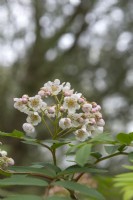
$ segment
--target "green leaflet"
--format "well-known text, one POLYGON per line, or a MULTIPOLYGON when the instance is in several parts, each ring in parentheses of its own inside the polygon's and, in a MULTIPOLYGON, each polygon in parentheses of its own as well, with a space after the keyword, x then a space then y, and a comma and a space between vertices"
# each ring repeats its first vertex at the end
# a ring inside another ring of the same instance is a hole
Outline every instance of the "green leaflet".
POLYGON ((37 168, 29 166, 25 167, 26 166, 13 166, 9 168, 14 171, 13 172, 13 173, 16 172, 25 173, 29 173, 30 174, 35 173, 49 177, 53 178, 53 177, 57 176, 56 175, 55 171, 49 168, 43 167, 45 168, 37 168))
POLYGON ((86 144, 82 146, 77 150, 76 154, 76 158, 75 159, 76 163, 80 165, 80 166, 84 166, 88 161, 88 159, 91 153, 91 150, 92 144, 86 144))
POLYGON ((84 185, 79 184, 79 183, 68 181, 58 181, 52 184, 55 185, 61 186, 65 188, 73 191, 78 192, 81 194, 85 195, 89 197, 95 198, 97 200, 105 200, 103 196, 97 191, 94 189, 88 187, 84 185))
POLYGON ((36 178, 30 177, 28 177, 24 175, 12 175, 12 177, 3 179, 0 181, 0 186, 10 186, 14 185, 18 186, 16 185, 31 186, 43 186, 43 187, 48 185, 46 181, 36 178))

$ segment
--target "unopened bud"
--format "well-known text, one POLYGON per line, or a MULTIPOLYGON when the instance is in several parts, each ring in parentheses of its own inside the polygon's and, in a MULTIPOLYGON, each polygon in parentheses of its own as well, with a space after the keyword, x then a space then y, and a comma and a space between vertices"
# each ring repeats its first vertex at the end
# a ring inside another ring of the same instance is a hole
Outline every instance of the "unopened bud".
POLYGON ((7 161, 9 166, 11 166, 15 164, 14 160, 12 158, 8 158, 8 160, 7 161))

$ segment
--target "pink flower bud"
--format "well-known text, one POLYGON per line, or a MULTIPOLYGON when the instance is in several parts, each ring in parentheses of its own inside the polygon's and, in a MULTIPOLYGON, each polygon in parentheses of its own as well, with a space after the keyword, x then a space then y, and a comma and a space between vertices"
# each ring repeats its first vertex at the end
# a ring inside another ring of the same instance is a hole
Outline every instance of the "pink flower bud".
POLYGON ((92 108, 92 105, 88 103, 84 103, 86 104, 83 104, 82 109, 85 113, 90 112, 92 108))
POLYGON ((28 101, 28 99, 24 97, 22 97, 22 103, 26 104, 28 101))
POLYGON ((96 124, 96 122, 94 118, 91 118, 89 122, 89 124, 94 125, 96 124))
POLYGON ((96 107, 99 112, 101 110, 101 106, 100 105, 96 105, 98 106, 96 107))
POLYGON ((11 164, 11 166, 15 164, 14 160, 12 158, 8 158, 8 160, 7 160, 9 167, 11 164))
POLYGON ((51 107, 49 108, 48 109, 48 113, 50 114, 54 114, 55 112, 55 107, 51 107))
POLYGON ((60 110, 61 112, 65 112, 66 109, 62 106, 61 105, 60 110))
POLYGON ((28 99, 30 97, 26 94, 21 97, 24 98, 28 99))
POLYGON ((79 98, 78 101, 80 103, 84 103, 86 101, 82 98, 79 98))
POLYGON ((94 108, 92 108, 91 112, 94 113, 98 111, 96 107, 94 108))

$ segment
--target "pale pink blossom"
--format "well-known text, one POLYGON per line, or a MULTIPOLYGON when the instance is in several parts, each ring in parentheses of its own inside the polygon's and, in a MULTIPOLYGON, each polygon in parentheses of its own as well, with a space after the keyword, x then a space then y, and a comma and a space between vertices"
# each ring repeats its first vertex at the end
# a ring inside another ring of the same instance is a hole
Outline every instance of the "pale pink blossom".
POLYGON ((27 122, 35 126, 39 124, 41 122, 41 118, 37 112, 31 112, 28 116, 26 120, 27 122))
POLYGON ((90 112, 92 109, 92 105, 90 103, 86 103, 82 105, 82 110, 86 113, 90 112))
POLYGON ((30 97, 28 102, 28 106, 33 110, 36 111, 40 110, 42 106, 42 102, 43 102, 40 96, 41 95, 35 95, 34 97, 30 97))

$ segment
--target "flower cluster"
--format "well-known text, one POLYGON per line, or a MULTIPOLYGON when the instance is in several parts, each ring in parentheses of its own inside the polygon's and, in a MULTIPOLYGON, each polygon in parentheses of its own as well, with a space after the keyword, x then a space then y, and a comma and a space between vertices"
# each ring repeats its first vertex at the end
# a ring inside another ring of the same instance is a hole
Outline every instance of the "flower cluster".
MULTIPOLYGON (((7 157, 7 152, 5 151, 0 149, 0 168, 4 170, 5 169, 9 166, 14 165, 14 160, 11 158, 7 157)), ((1 142, 0 144, 2 144, 1 142)))
POLYGON ((89 137, 93 137, 94 134, 103 132, 103 128, 105 123, 102 117, 101 111, 101 107, 94 102, 90 102, 86 100, 81 93, 74 92, 74 89, 71 89, 71 86, 69 82, 65 83, 60 83, 60 80, 56 79, 53 82, 49 81, 39 90, 38 94, 33 97, 29 97, 28 95, 24 95, 20 98, 14 98, 15 104, 14 102, 14 107, 23 113, 27 114, 26 123, 23 124, 23 129, 29 137, 35 132, 35 128, 39 123, 44 122, 54 139, 58 136, 58 137, 62 137, 66 134, 74 133, 77 140, 84 141, 89 137), (45 117, 52 121, 55 127, 54 132, 51 132, 46 124, 45 117))

